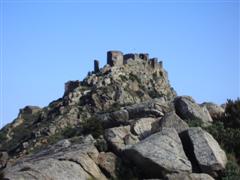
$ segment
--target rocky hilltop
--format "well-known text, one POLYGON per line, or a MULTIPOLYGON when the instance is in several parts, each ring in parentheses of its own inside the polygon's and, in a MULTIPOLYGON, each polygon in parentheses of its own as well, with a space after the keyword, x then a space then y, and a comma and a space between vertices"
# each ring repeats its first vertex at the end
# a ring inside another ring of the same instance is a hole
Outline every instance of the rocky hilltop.
POLYGON ((50 179, 57 180, 64 179, 68 180, 101 179, 149 179, 153 178, 175 180, 211 180, 220 176, 224 172, 227 161, 226 155, 213 136, 202 128, 211 126, 214 117, 225 112, 223 108, 211 103, 199 105, 190 96, 178 96, 170 85, 167 72, 163 67, 163 63, 156 58, 150 58, 147 53, 133 54, 124 54, 119 51, 108 51, 107 56, 107 64, 100 69, 98 60, 94 60, 94 70, 88 73, 87 77, 81 81, 70 81, 65 83, 64 96, 52 102, 46 107, 27 106, 20 110, 18 117, 11 123, 0 130, 0 165, 2 179, 34 179, 46 180, 50 179), (203 125, 200 127, 189 127, 189 121, 197 120, 203 125))

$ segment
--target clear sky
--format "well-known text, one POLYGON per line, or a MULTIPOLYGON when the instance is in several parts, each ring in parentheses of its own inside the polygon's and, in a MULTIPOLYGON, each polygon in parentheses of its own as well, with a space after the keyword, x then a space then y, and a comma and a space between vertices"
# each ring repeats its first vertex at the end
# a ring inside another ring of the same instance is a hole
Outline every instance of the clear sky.
POLYGON ((220 104, 225 102, 228 98, 235 99, 240 96, 239 27, 239 1, 147 1, 130 1, 104 1, 100 0, 96 1, 67 1, 19 0, 13 1, 9 0, 1 1, 1 104, 0 117, 3 124, 10 122, 17 116, 19 109, 27 105, 47 106, 49 102, 62 96, 64 91, 64 83, 69 80, 80 80, 84 78, 89 70, 93 70, 93 59, 99 59, 101 66, 106 65, 106 51, 111 50, 120 50, 125 53, 134 52, 147 52, 153 57, 157 57, 163 61, 165 69, 168 71, 170 82, 179 95, 191 95, 197 102, 210 101, 220 104))

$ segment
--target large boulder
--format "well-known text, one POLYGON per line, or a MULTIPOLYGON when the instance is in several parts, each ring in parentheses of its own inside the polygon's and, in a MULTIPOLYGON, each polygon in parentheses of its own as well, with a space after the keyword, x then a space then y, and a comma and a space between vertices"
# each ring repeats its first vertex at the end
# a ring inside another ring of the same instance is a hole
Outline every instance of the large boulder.
POLYGON ((99 168, 96 163, 98 158, 99 153, 91 141, 85 139, 79 144, 72 144, 67 140, 62 141, 38 153, 31 156, 25 157, 18 160, 12 164, 7 167, 4 171, 5 178, 12 180, 18 179, 33 180, 59 179, 66 180, 70 179, 83 180, 92 179, 90 178, 106 180, 106 178, 99 168))
POLYGON ((188 124, 184 121, 173 111, 173 112, 166 113, 162 119, 160 121, 160 129, 165 128, 173 128, 179 133, 180 133, 188 129, 189 128, 188 124))
POLYGON ((98 120, 101 121, 104 127, 108 128, 121 125, 128 125, 129 115, 127 110, 121 109, 123 110, 120 110, 108 113, 100 114, 98 114, 94 117, 98 120))
POLYGON ((170 111, 171 108, 169 102, 166 101, 162 98, 156 98, 154 99, 153 99, 140 103, 129 106, 123 107, 128 111, 129 115, 129 118, 132 119, 147 117, 162 117, 166 112, 170 111))
POLYGON ((135 165, 141 169, 144 174, 145 178, 159 178, 164 177, 167 173, 184 172, 191 172, 192 168, 190 161, 187 158, 184 152, 181 141, 175 129, 171 128, 163 128, 162 131, 152 135, 140 142, 125 149, 124 152, 125 156, 132 161, 135 165))
POLYGON ((108 153, 101 152, 98 157, 98 163, 99 167, 103 170, 108 177, 109 178, 117 179, 118 173, 120 166, 120 160, 116 155, 111 152, 106 152, 108 153))
POLYGON ((218 105, 211 102, 205 102, 201 104, 202 107, 206 107, 206 108, 209 112, 212 118, 217 119, 215 118, 219 118, 223 113, 224 115, 224 108, 218 105))
POLYGON ((159 129, 159 119, 149 117, 147 118, 143 118, 139 119, 136 121, 134 123, 132 127, 133 131, 139 138, 139 139, 143 139, 152 134, 158 131, 159 129))
POLYGON ((122 126, 118 127, 112 128, 105 130, 105 135, 104 133, 105 138, 110 145, 113 150, 115 153, 119 153, 122 152, 123 149, 125 149, 126 145, 134 144, 138 142, 139 141, 137 136, 133 135, 130 131, 130 126, 122 126))
POLYGON ((205 107, 201 107, 194 101, 192 97, 188 96, 180 96, 176 98, 175 99, 174 101, 176 112, 182 119, 193 120, 200 120, 204 125, 208 125, 213 121, 208 111, 205 107))
POLYGON ((186 131, 182 133, 181 138, 182 136, 183 145, 185 146, 185 150, 191 159, 190 159, 195 166, 199 168, 201 172, 209 174, 215 176, 218 171, 223 171, 225 168, 227 162, 227 158, 225 153, 221 148, 216 140, 210 134, 199 127, 193 127, 195 128, 190 128, 186 131))
POLYGON ((207 174, 199 173, 201 174, 193 173, 189 173, 191 174, 185 173, 175 173, 173 174, 167 175, 167 176, 166 180, 215 180, 212 177, 207 174))

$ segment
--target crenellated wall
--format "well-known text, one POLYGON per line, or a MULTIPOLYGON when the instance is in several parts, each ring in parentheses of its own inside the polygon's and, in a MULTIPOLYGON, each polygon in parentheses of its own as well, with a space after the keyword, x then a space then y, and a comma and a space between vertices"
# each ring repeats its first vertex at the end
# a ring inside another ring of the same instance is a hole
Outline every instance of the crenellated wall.
MULTIPOLYGON (((111 66, 111 67, 116 66, 114 67, 119 67, 126 64, 131 60, 142 60, 148 64, 154 69, 162 69, 163 67, 163 63, 162 61, 158 61, 158 58, 149 58, 149 54, 147 53, 133 53, 123 54, 123 52, 119 51, 108 51, 107 54, 107 64, 111 66)), ((99 62, 98 60, 94 60, 94 71, 91 73, 97 73, 100 71, 99 62)))

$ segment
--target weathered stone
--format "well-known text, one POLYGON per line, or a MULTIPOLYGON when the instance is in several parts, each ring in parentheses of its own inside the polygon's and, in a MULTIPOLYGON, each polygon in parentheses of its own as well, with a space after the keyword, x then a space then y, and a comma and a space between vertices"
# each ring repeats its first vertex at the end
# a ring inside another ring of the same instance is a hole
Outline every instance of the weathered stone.
POLYGON ((29 147, 29 143, 27 142, 23 142, 22 145, 23 149, 25 149, 29 147))
POLYGON ((104 152, 108 151, 108 146, 107 142, 104 138, 103 135, 100 135, 99 138, 97 138, 95 143, 93 144, 95 145, 99 152, 104 152))
POLYGON ((119 51, 108 51, 107 54, 107 64, 109 64, 111 66, 119 66, 123 65, 123 53, 119 51))
POLYGON ((168 112, 170 113, 166 113, 162 119, 160 121, 160 129, 165 128, 173 128, 179 133, 180 133, 188 129, 189 128, 188 124, 181 119, 175 112, 168 112))
POLYGON ((33 114, 40 111, 42 109, 40 107, 36 106, 27 106, 22 109, 20 109, 20 114, 33 114))
POLYGON ((69 81, 65 83, 65 92, 64 93, 65 95, 72 91, 76 88, 80 86, 80 81, 69 81))
POLYGON ((97 150, 91 141, 89 136, 88 136, 82 140, 82 143, 78 144, 72 144, 67 141, 69 140, 61 141, 51 147, 39 152, 39 153, 29 156, 20 159, 13 164, 8 166, 4 171, 5 178, 12 179, 40 180, 53 179, 61 179, 65 180, 72 179, 86 180, 92 178, 104 180, 106 178, 96 164, 99 154, 97 150))
POLYGON ((6 167, 8 160, 8 153, 6 152, 0 152, 0 170, 6 167))
POLYGON ((146 117, 161 117, 163 116, 165 112, 169 111, 170 108, 167 102, 163 101, 160 99, 155 99, 147 101, 141 103, 132 105, 133 106, 129 106, 123 107, 128 111, 129 115, 129 118, 132 119, 146 117))
POLYGON ((180 96, 174 99, 176 100, 174 100, 176 112, 182 119, 195 120, 200 120, 204 125, 208 125, 213 121, 209 113, 206 108, 203 107, 203 108, 198 105, 190 96, 180 96))
POLYGON ((158 62, 158 58, 154 58, 150 59, 150 61, 152 68, 158 68, 159 66, 158 62))
POLYGON ((100 71, 104 74, 108 74, 111 70, 111 66, 108 64, 104 66, 100 71))
POLYGON ((128 159, 129 159, 138 167, 142 170, 147 178, 159 178, 164 177, 167 173, 172 172, 191 172, 192 167, 185 154, 182 146, 181 141, 175 129, 171 128, 163 128, 161 132, 154 134, 140 142, 134 145, 130 146, 124 150, 124 153, 128 159))
POLYGON ((206 107, 206 108, 210 114, 212 118, 213 118, 217 119, 218 118, 223 114, 224 114, 224 108, 223 108, 220 106, 219 106, 216 104, 210 102, 206 102, 201 104, 202 107, 206 107))
POLYGON ((144 59, 142 60, 148 61, 149 57, 149 54, 147 53, 140 53, 139 56, 139 58, 144 59))
POLYGON ((190 128, 181 135, 183 143, 183 144, 188 155, 195 166, 198 166, 203 173, 206 173, 211 175, 215 175, 215 171, 216 172, 224 170, 227 162, 226 154, 225 153, 221 148, 215 139, 207 132, 198 127, 195 128, 190 128), (197 165, 195 164, 197 161, 197 165))
POLYGON ((175 174, 171 174, 167 175, 167 176, 166 180, 214 180, 214 178, 213 178, 207 174, 205 174, 199 173, 201 174, 193 173, 189 173, 191 174, 185 173, 173 173, 175 174))
POLYGON ((129 114, 128 111, 123 109, 123 110, 116 111, 110 114, 112 121, 116 122, 118 124, 125 124, 127 120, 128 122, 129 118, 129 114))
POLYGON ((105 137, 106 139, 112 147, 113 149, 116 153, 120 153, 124 148, 125 150, 126 145, 133 144, 138 142, 138 138, 131 134, 130 130, 130 126, 119 126, 121 127, 112 128, 105 130, 105 137))
POLYGON ((41 160, 34 162, 29 163, 25 162, 21 163, 23 164, 18 164, 14 166, 10 169, 6 169, 4 173, 5 178, 13 180, 17 179, 32 180, 39 180, 56 179, 67 180, 71 179, 82 180, 86 180, 91 178, 91 176, 83 170, 83 168, 76 163, 72 161, 61 161, 54 159, 51 158, 47 159, 41 160))
POLYGON ((131 54, 124 54, 124 63, 126 64, 127 63, 129 59, 136 60, 139 56, 139 55, 135 53, 136 54, 133 53, 129 53, 131 54))
POLYGON ((134 122, 133 127, 132 125, 133 132, 140 138, 138 139, 143 139, 152 134, 158 131, 159 129, 159 119, 153 118, 141 118, 134 122))
POLYGON ((151 100, 129 106, 125 106, 124 109, 123 109, 109 113, 101 114, 96 114, 95 118, 104 123, 106 127, 112 127, 118 125, 125 125, 129 124, 129 119, 134 119, 146 117, 162 117, 165 113, 171 109, 170 105, 166 102, 160 99, 154 99, 152 100, 151 100))
POLYGON ((100 167, 100 168, 104 170, 105 174, 107 174, 109 179, 110 178, 117 179, 117 173, 119 170, 119 160, 117 156, 111 152, 108 152, 106 153, 103 152, 99 154, 98 159, 98 164, 100 167))

